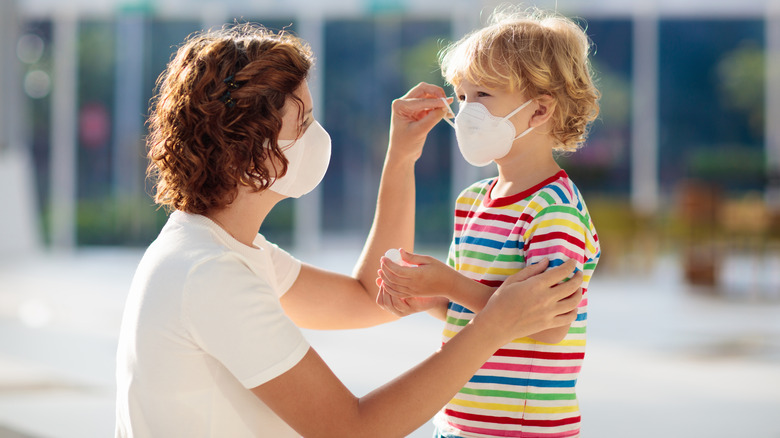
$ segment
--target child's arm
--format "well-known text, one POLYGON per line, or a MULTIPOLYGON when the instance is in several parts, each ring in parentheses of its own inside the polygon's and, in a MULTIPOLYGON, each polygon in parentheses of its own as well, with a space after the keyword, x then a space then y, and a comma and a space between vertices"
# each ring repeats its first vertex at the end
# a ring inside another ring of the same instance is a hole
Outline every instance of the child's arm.
MULTIPOLYGON (((385 257, 381 260, 378 283, 381 281, 385 294, 408 300, 413 297, 445 297, 449 300, 457 303, 475 312, 482 310, 496 289, 473 280, 465 276, 433 257, 411 253, 401 250, 402 261, 416 266, 404 266, 397 264, 385 257)), ((539 262, 520 271, 513 278, 523 280, 542 272, 547 268, 547 260, 543 259, 539 262)))
MULTIPOLYGON (((405 316, 422 310, 412 310, 404 306, 404 301, 409 301, 416 298, 440 296, 457 303, 476 313, 482 310, 496 289, 468 278, 433 257, 409 253, 401 250, 402 259, 406 262, 417 266, 403 266, 395 263, 385 257, 382 258, 379 274, 384 295, 380 305, 399 316, 405 316)), ((530 335, 535 340, 547 343, 558 343, 567 335, 570 326, 563 326, 530 335)), ((542 272, 548 267, 549 259, 542 258, 510 277, 519 280, 525 279, 542 272)), ((446 304, 443 309, 439 307, 427 311, 432 315, 442 320, 446 320, 446 304)))
MULTIPOLYGON (((527 264, 537 263, 543 260, 549 260, 549 267, 555 267, 573 259, 576 263, 576 272, 583 271, 585 264, 598 253, 597 243, 587 211, 583 213, 574 203, 564 202, 547 206, 536 215, 523 236, 527 264)), ((571 324, 529 335, 533 339, 547 343, 560 343, 567 335, 571 324)), ((584 294, 587 289, 589 278, 586 279, 583 285, 584 294)))

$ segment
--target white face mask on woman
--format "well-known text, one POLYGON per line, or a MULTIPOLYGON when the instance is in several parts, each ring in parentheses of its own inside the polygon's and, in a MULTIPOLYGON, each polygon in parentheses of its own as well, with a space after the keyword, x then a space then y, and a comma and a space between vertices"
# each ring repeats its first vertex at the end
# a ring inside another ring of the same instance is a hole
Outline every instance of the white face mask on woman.
MULTIPOLYGON (((491 114, 483 104, 472 102, 460 102, 459 111, 453 124, 448 118, 444 118, 455 130, 459 148, 465 160, 472 165, 481 167, 489 164, 493 161, 501 158, 508 154, 514 141, 522 137, 531 131, 534 127, 530 127, 515 137, 516 132, 510 118, 533 102, 533 98, 521 105, 504 117, 498 117, 491 114)), ((443 97, 442 99, 448 107, 449 105, 443 97)))
POLYGON ((298 140, 280 140, 278 144, 288 161, 288 169, 284 176, 275 180, 268 189, 285 197, 297 198, 312 191, 322 180, 328 167, 331 154, 331 140, 326 130, 315 120, 298 140))

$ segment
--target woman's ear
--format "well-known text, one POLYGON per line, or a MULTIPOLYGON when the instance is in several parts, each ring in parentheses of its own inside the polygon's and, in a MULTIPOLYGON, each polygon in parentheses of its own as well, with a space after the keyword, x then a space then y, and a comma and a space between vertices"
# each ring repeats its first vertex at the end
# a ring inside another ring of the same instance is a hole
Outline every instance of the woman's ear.
POLYGON ((529 123, 533 127, 538 127, 549 121, 553 114, 556 104, 555 100, 551 95, 543 94, 533 100, 537 104, 537 108, 532 116, 529 123))

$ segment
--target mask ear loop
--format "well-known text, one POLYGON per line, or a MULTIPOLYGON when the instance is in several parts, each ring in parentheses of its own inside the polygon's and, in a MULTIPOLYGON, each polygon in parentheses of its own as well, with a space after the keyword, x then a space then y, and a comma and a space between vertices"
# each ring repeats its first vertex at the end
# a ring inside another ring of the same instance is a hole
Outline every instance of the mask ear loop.
MULTIPOLYGON (((503 118, 503 120, 507 120, 529 105, 533 102, 533 99, 530 99, 524 103, 509 114, 503 118)), ((534 129, 535 128, 531 126, 521 133, 515 137, 514 137, 513 141, 518 139, 524 136, 534 129)))
POLYGON ((454 128, 455 128, 455 125, 449 117, 451 114, 454 118, 454 114, 451 110, 450 104, 447 102, 446 98, 442 98, 439 99, 441 99, 447 108, 448 110, 448 114, 446 114, 443 118, 444 121, 454 128))

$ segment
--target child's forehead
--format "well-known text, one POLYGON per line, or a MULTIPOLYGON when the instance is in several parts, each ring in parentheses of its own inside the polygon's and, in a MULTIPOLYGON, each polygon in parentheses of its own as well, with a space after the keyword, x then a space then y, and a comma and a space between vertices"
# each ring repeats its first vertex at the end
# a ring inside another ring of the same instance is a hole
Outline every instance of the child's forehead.
POLYGON ((473 74, 468 76, 464 75, 453 78, 452 85, 455 90, 463 90, 463 91, 475 89, 499 92, 512 92, 515 88, 512 86, 511 81, 503 81, 494 79, 490 77, 478 76, 473 74))

